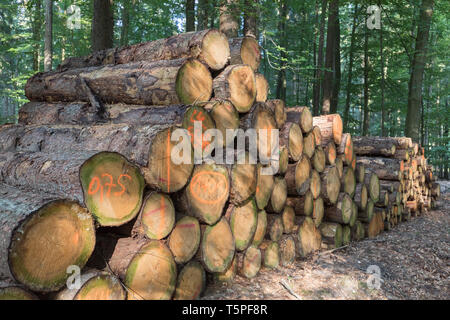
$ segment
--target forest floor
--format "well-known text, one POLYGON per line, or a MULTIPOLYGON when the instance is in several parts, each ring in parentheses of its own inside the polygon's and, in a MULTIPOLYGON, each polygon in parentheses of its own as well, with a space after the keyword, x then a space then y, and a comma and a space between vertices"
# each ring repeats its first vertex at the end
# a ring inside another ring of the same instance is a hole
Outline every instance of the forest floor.
POLYGON ((237 275, 232 285, 214 284, 208 287, 202 299, 237 299, 241 300, 276 299, 395 299, 450 299, 450 190, 446 190, 438 202, 438 207, 432 211, 402 223, 389 232, 384 232, 375 238, 352 243, 347 247, 335 251, 318 253, 304 260, 297 260, 293 265, 275 270, 262 269, 257 277, 249 280, 237 275), (372 273, 379 268, 381 281, 377 281, 377 276, 372 273), (280 282, 286 283, 293 293, 292 295, 280 282))

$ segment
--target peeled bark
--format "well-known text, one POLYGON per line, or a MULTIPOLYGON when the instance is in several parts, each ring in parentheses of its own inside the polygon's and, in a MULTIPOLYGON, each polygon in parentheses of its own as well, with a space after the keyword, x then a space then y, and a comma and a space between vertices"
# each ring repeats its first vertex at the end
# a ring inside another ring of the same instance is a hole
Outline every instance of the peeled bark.
POLYGON ((0 279, 13 279, 32 291, 45 292, 56 291, 64 286, 70 274, 66 272, 67 268, 72 265, 83 268, 93 251, 96 239, 93 219, 87 210, 74 201, 64 200, 56 200, 54 195, 32 192, 7 186, 2 184, 0 194, 0 222, 2 226, 2 231, 0 235, 0 279))
POLYGON ((110 65, 102 67, 92 67, 42 73, 38 73, 29 79, 25 87, 25 94, 30 101, 64 102, 73 101, 90 101, 83 86, 83 80, 96 97, 104 103, 116 103, 121 102, 129 104, 154 105, 191 104, 200 101, 208 101, 211 96, 213 83, 211 75, 207 67, 197 60, 193 59, 179 59, 153 62, 143 61, 120 65, 110 65))
POLYGON ((70 58, 62 62, 58 69, 68 69, 81 68, 112 64, 124 64, 141 61, 151 61, 172 60, 182 58, 194 58, 204 63, 213 70, 221 70, 228 62, 230 58, 230 50, 228 41, 224 34, 215 29, 207 29, 203 31, 182 33, 172 36, 168 38, 121 47, 98 51, 86 57, 76 58, 70 58))

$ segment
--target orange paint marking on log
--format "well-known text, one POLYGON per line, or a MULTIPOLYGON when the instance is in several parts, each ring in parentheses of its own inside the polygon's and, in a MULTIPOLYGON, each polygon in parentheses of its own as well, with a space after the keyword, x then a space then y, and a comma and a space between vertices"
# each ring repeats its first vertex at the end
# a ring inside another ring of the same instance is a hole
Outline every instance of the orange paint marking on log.
POLYGON ((129 180, 133 180, 132 179, 129 175, 125 174, 121 174, 118 179, 118 183, 122 188, 123 189, 119 192, 115 192, 114 194, 116 197, 120 196, 124 193, 126 189, 125 187, 120 181, 121 178, 124 177, 128 178, 129 180))
POLYGON ((176 227, 178 227, 183 229, 184 228, 194 228, 196 225, 194 223, 190 223, 188 224, 181 224, 176 227))
POLYGON ((207 204, 211 204, 209 205, 215 204, 223 200, 227 195, 227 191, 229 187, 227 179, 221 174, 216 172, 200 172, 195 174, 190 184, 189 188, 191 193, 196 200, 202 203, 207 204), (198 181, 202 175, 206 175, 206 174, 220 177, 220 180, 218 184, 214 185, 214 188, 209 189, 206 185, 200 181, 198 181), (213 197, 213 200, 207 200, 201 196, 210 195, 213 197), (223 190, 221 194, 220 193, 218 185, 222 185, 220 184, 224 184, 225 188, 220 189, 223 190), (198 191, 199 187, 201 190, 201 192, 198 191), (213 195, 215 191, 216 195, 213 195))

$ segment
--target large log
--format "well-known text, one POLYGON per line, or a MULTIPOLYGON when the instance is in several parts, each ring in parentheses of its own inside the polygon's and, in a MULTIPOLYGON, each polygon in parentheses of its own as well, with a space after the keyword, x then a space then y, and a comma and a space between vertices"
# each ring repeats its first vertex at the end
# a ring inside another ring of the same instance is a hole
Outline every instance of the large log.
POLYGON ((89 101, 89 95, 83 85, 87 85, 95 96, 104 103, 116 103, 121 102, 131 104, 154 105, 168 105, 181 103, 190 104, 202 101, 208 101, 212 93, 212 78, 208 68, 196 59, 179 59, 153 62, 136 62, 128 64, 83 68, 64 71, 54 71, 36 74, 28 80, 25 89, 25 94, 30 101, 45 101, 49 102, 64 101, 89 101))
POLYGON ((65 59, 59 67, 59 69, 67 69, 96 66, 110 64, 122 64, 139 61, 148 61, 171 60, 181 58, 195 58, 209 66, 213 70, 221 70, 228 62, 230 58, 230 48, 226 36, 217 30, 213 29, 206 29, 201 31, 182 33, 163 39, 116 48, 108 49, 96 52, 86 57, 65 59))
POLYGON ((369 137, 363 136, 365 137, 354 137, 353 140, 354 150, 357 155, 372 156, 379 156, 392 157, 396 151, 396 147, 398 144, 397 140, 386 137, 369 137))
POLYGON ((0 183, 0 224, 2 228, 0 235, 0 279, 14 279, 33 291, 46 292, 56 291, 64 286, 70 274, 66 272, 69 266, 73 265, 83 268, 94 249, 96 239, 93 219, 87 210, 75 202, 67 200, 57 200, 55 195, 14 188, 0 183))
POLYGON ((359 164, 363 164, 365 168, 373 171, 377 175, 379 179, 388 180, 400 181, 403 170, 404 170, 402 161, 395 159, 376 157, 358 157, 357 162, 359 164))
POLYGON ((260 50, 258 42, 252 37, 243 37, 237 38, 229 39, 230 54, 231 54, 230 64, 234 65, 239 64, 247 64, 256 72, 259 66, 261 58, 260 50))
POLYGON ((340 145, 342 138, 342 128, 343 130, 342 120, 339 114, 330 114, 321 116, 313 117, 313 125, 320 127, 322 138, 322 144, 325 145, 331 141, 335 141, 336 145, 340 145))
MULTIPOLYGON (((234 106, 239 113, 245 113, 249 111, 255 101, 256 95, 256 82, 253 70, 247 65, 237 65, 231 65, 225 68, 214 80, 212 84, 215 98, 229 100, 234 106)), ((205 101, 209 100, 209 97, 205 99, 199 101, 205 101)))

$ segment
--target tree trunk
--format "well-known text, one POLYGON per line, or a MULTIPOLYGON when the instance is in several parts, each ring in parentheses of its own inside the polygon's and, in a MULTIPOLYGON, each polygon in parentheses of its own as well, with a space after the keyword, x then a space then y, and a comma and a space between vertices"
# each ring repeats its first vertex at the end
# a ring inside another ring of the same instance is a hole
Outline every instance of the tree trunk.
POLYGON ((211 11, 209 0, 199 0, 198 3, 197 19, 198 23, 197 26, 197 30, 200 31, 208 28, 209 17, 210 9, 211 11))
POLYGON ((412 69, 409 83, 408 104, 406 122, 405 135, 412 138, 415 142, 419 142, 420 111, 420 107, 422 99, 422 91, 423 77, 426 60, 428 41, 431 22, 433 12, 434 0, 423 0, 420 11, 420 22, 418 25, 414 57, 412 63, 412 69))
POLYGON ((363 100, 364 98, 363 111, 364 109, 363 122, 362 135, 365 136, 369 135, 370 113, 368 104, 369 100, 369 68, 368 45, 368 41, 369 41, 367 28, 366 27, 364 37, 364 84, 363 88, 364 94, 363 100))
POLYGON ((123 6, 121 13, 122 26, 121 28, 120 45, 123 46, 127 46, 129 42, 129 38, 130 20, 130 5, 129 1, 126 1, 122 4, 123 6))
POLYGON ((320 108, 319 107, 320 103, 321 85, 323 70, 322 72, 323 64, 323 58, 324 36, 324 32, 326 12, 326 6, 327 2, 326 0, 322 0, 321 16, 319 32, 318 55, 316 69, 316 82, 314 83, 313 94, 313 115, 318 117, 320 108))
POLYGON ((355 47, 355 38, 357 25, 358 5, 359 4, 355 4, 351 34, 349 54, 348 67, 346 94, 346 99, 343 123, 344 121, 344 131, 348 133, 349 123, 348 125, 349 119, 350 105, 351 95, 352 81, 353 63, 355 47))
POLYGON ((112 4, 110 0, 93 0, 94 4, 92 26, 92 32, 91 36, 92 46, 92 52, 94 52, 113 47, 113 36, 114 20, 113 13, 112 4))
POLYGON ((186 0, 185 8, 186 22, 185 28, 185 32, 188 32, 195 31, 195 0, 186 0))
POLYGON ((287 13, 288 13, 286 0, 280 0, 279 5, 279 10, 280 14, 279 18, 278 31, 281 47, 282 47, 280 55, 281 59, 280 68, 278 72, 277 84, 276 95, 277 99, 286 100, 286 91, 287 85, 286 81, 287 51, 288 50, 287 45, 286 27, 287 13))
POLYGON ((387 136, 385 124, 386 120, 385 99, 385 69, 384 65, 383 44, 383 28, 382 19, 380 19, 380 28, 379 32, 380 42, 380 68, 381 78, 380 83, 381 99, 380 103, 381 113, 381 136, 387 136))
POLYGON ((35 72, 39 72, 40 68, 40 44, 41 36, 40 38, 41 23, 42 25, 41 18, 41 0, 36 0, 33 9, 34 13, 33 16, 33 23, 32 27, 33 33, 33 42, 34 40, 33 49, 33 71, 35 72))
POLYGON ((327 42, 325 64, 325 69, 324 76, 322 84, 323 89, 322 110, 322 114, 329 114, 331 110, 331 103, 333 92, 333 87, 334 71, 333 67, 335 54, 336 36, 336 28, 338 16, 339 6, 338 0, 331 0, 329 3, 328 21, 327 32, 327 42))
POLYGON ((238 37, 239 27, 239 1, 235 0, 223 0, 219 10, 220 10, 220 31, 224 33, 228 38, 233 38, 238 37))
POLYGON ((336 113, 338 108, 339 97, 341 77, 341 70, 340 39, 340 25, 339 12, 339 8, 337 8, 336 21, 334 28, 335 28, 335 36, 333 48, 334 50, 333 57, 333 84, 331 101, 330 108, 330 113, 336 113))
POLYGON ((245 0, 244 3, 244 36, 250 36, 256 38, 254 39, 258 39, 259 36, 257 27, 258 21, 259 11, 259 7, 258 0, 245 0))
POLYGON ((44 71, 46 72, 52 70, 53 50, 53 39, 52 35, 53 29, 53 0, 45 0, 45 23, 44 58, 44 71))

